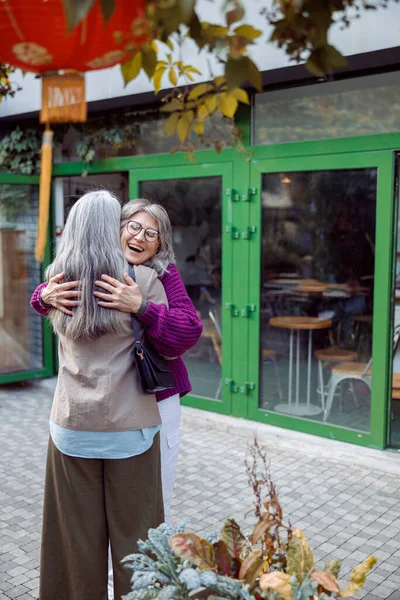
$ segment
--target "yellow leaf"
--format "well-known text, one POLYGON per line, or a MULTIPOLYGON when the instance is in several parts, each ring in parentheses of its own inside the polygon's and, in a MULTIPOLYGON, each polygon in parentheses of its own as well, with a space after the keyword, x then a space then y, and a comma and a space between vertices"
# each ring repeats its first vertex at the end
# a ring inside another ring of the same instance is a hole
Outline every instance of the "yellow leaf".
POLYGON ((174 46, 172 41, 169 39, 165 42, 172 51, 174 50, 174 46))
POLYGON ((200 121, 198 121, 195 123, 193 128, 196 134, 201 137, 204 133, 204 124, 200 121))
POLYGON ((190 110, 185 114, 187 115, 185 115, 187 119, 190 122, 188 123, 192 123, 194 119, 194 112, 191 110, 190 110))
POLYGON ((174 87, 177 85, 177 74, 175 70, 176 69, 171 68, 168 73, 169 79, 171 83, 174 87))
POLYGON ((197 116, 199 121, 203 121, 209 114, 209 113, 205 104, 202 104, 198 107, 197 112, 197 116))
POLYGON ((246 25, 244 24, 234 29, 234 31, 237 35, 246 39, 250 41, 252 41, 262 35, 262 31, 256 29, 250 25, 246 25))
POLYGON ((136 78, 140 72, 142 67, 142 55, 139 51, 133 58, 126 62, 121 65, 121 70, 125 83, 127 83, 132 80, 136 78))
POLYGON ((359 590, 363 587, 368 571, 373 568, 376 563, 376 558, 371 555, 366 559, 359 565, 352 569, 349 583, 344 590, 341 591, 341 595, 343 599, 349 598, 355 594, 359 590))
POLYGON ((190 65, 186 65, 188 66, 185 66, 185 70, 191 73, 192 73, 196 74, 201 75, 201 72, 196 68, 190 65))
POLYGON ((213 113, 217 107, 218 99, 217 94, 213 93, 215 94, 210 95, 205 98, 205 105, 207 109, 209 115, 213 114, 213 113))
MULTIPOLYGON (((211 570, 215 571, 216 568, 214 550, 212 544, 196 535, 191 533, 183 533, 179 534, 176 534, 171 537, 170 544, 173 551, 177 556, 189 561, 195 565, 201 570, 211 570)), ((179 123, 185 118, 182 116, 179 123)))
POLYGON ((190 123, 186 116, 187 115, 182 115, 178 122, 177 129, 178 136, 181 142, 183 143, 187 138, 189 134, 190 130, 190 123))
POLYGON ((295 572, 302 577, 304 574, 309 572, 314 566, 314 561, 312 552, 302 530, 298 529, 293 531, 293 535, 288 545, 287 558, 287 567, 289 574, 295 572))
POLYGON ((157 93, 160 91, 162 78, 165 71, 165 68, 161 67, 162 68, 157 69, 154 74, 152 80, 153 78, 154 89, 155 87, 155 92, 157 93))
POLYGON ((259 584, 262 590, 271 589, 275 591, 280 595, 283 600, 293 600, 292 592, 293 588, 290 582, 291 576, 292 575, 277 571, 274 571, 276 572, 266 573, 261 576, 259 584))
POLYGON ((182 105, 180 101, 178 100, 173 100, 170 102, 166 103, 161 106, 160 110, 163 112, 173 112, 177 110, 181 110, 182 109, 182 105))
POLYGON ((238 106, 238 100, 227 93, 223 92, 218 95, 218 103, 220 111, 223 115, 227 117, 232 119, 234 116, 238 106))
POLYGON ((226 83, 226 79, 225 76, 218 76, 213 80, 216 87, 220 87, 221 86, 225 83, 226 83))
POLYGON ((239 88, 234 88, 234 89, 230 91, 230 96, 231 95, 237 99, 238 101, 246 104, 250 104, 250 103, 247 91, 243 89, 239 88))
POLYGON ((188 96, 189 100, 198 98, 199 97, 207 93, 208 92, 213 90, 213 86, 211 84, 207 83, 201 83, 192 88, 188 96))
POLYGON ((157 44, 155 40, 152 40, 150 46, 151 44, 152 49, 157 53, 158 53, 158 48, 157 44))
POLYGON ((180 113, 176 112, 172 114, 171 114, 165 123, 165 131, 168 136, 170 136, 174 134, 176 130, 178 121, 181 115, 180 113))

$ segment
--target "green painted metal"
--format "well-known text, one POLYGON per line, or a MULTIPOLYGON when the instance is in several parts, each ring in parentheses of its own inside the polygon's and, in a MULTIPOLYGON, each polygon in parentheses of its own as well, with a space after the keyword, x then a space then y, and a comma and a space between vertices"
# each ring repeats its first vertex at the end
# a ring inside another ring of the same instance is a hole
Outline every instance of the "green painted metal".
MULTIPOLYGON (((233 212, 233 207, 236 203, 232 201, 230 192, 225 193, 233 188, 233 167, 231 162, 212 164, 178 165, 173 167, 143 168, 129 171, 129 194, 131 199, 140 196, 140 183, 144 181, 159 181, 171 179, 209 177, 217 176, 221 177, 222 235, 222 308, 221 314, 223 337, 222 350, 223 356, 222 373, 222 381, 232 378, 231 352, 232 346, 232 319, 230 311, 223 309, 224 305, 231 303, 234 267, 233 248, 235 242, 226 230, 226 226, 232 226, 233 212)), ((231 386, 222 384, 222 400, 218 401, 210 399, 190 397, 184 401, 195 407, 206 408, 227 414, 231 412, 232 396, 231 386)))
MULTIPOLYGON (((387 407, 390 330, 390 305, 392 266, 391 256, 393 215, 393 152, 366 152, 362 153, 312 156, 301 156, 294 159, 253 159, 252 164, 250 185, 261 191, 261 178, 263 173, 269 173, 291 171, 306 171, 363 168, 377 168, 378 173, 377 194, 374 305, 373 328, 373 369, 371 403, 371 426, 368 434, 343 429, 329 425, 268 412, 259 408, 259 397, 257 391, 249 390, 249 418, 259 421, 323 436, 380 448, 386 445, 386 423, 387 407)), ((261 265, 261 198, 258 190, 257 201, 251 207, 251 222, 256 225, 257 230, 253 237, 250 252, 250 263, 253 274, 249 288, 249 303, 259 304, 261 280, 259 276, 261 265)), ((259 355, 260 341, 260 314, 256 312, 248 318, 250 339, 249 356, 249 381, 259 382, 260 373, 259 355)))
MULTIPOLYGON (((43 320, 43 369, 21 371, 13 373, 0 374, 0 385, 3 384, 15 383, 15 382, 52 376, 54 372, 53 334, 51 328, 47 322, 43 320)), ((39 176, 29 176, 12 174, 0 173, 0 184, 21 185, 39 185, 39 176)), ((43 277, 45 267, 50 263, 50 233, 49 231, 48 238, 42 270, 42 277, 43 277)))

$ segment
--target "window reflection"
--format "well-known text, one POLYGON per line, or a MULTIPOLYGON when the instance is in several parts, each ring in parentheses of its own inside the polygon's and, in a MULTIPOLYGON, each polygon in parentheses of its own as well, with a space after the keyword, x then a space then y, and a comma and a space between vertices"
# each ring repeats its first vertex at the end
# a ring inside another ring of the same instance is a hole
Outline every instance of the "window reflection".
POLYGON ((222 293, 221 246, 221 196, 222 182, 220 177, 199 177, 197 178, 173 179, 140 183, 140 195, 165 207, 171 220, 177 265, 189 295, 203 322, 203 334, 196 346, 184 356, 189 373, 194 395, 219 400, 222 392, 221 379, 222 351, 221 313, 222 293))
POLYGON ((35 259, 34 252, 37 230, 38 198, 37 186, 0 184, 0 374, 14 373, 43 368, 43 345, 42 320, 40 316, 29 308, 29 300, 34 290, 41 280, 41 268, 35 259))
POLYGON ((262 328, 261 336, 262 386, 261 408, 369 432, 371 373, 376 187, 376 169, 356 169, 337 171, 293 172, 264 174, 262 184, 263 245, 262 328))

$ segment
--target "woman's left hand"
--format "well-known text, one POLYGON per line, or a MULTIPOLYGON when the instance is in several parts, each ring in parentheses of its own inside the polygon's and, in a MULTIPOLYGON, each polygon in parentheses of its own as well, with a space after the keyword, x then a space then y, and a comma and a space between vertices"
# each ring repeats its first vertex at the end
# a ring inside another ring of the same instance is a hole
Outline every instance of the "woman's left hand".
POLYGON ((123 312, 134 313, 138 311, 141 305, 143 298, 140 287, 126 272, 124 276, 127 285, 107 275, 102 275, 101 278, 103 281, 97 280, 94 284, 104 289, 107 293, 95 291, 93 292, 96 297, 100 298, 98 304, 103 307, 116 309, 123 312))

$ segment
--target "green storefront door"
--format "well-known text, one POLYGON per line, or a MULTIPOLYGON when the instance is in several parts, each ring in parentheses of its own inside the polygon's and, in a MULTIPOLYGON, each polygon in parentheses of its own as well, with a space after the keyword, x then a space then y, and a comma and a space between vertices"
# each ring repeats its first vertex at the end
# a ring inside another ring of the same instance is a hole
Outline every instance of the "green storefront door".
POLYGON ((391 253, 393 208, 393 152, 383 152, 263 159, 263 149, 257 149, 251 165, 251 187, 253 194, 250 210, 250 222, 253 227, 249 261, 251 272, 248 303, 256 308, 248 316, 249 345, 247 418, 364 445, 383 447, 386 442, 388 380, 390 353, 390 298, 392 257, 391 253))
POLYGON ((156 168, 142 168, 130 171, 130 198, 147 198, 164 206, 170 216, 173 232, 173 240, 177 265, 189 294, 203 322, 204 332, 198 344, 185 355, 185 362, 188 368, 193 390, 192 395, 183 402, 193 406, 229 414, 232 406, 232 323, 229 311, 223 307, 231 302, 234 265, 232 247, 235 240, 225 232, 232 227, 233 205, 231 194, 233 170, 231 162, 195 165, 173 165, 169 159, 168 166, 156 168))
POLYGON ((0 174, 0 384, 26 380, 32 378, 52 375, 52 337, 50 328, 40 316, 29 307, 29 301, 34 290, 42 280, 42 266, 35 261, 35 246, 37 230, 38 208, 38 177, 0 174))

